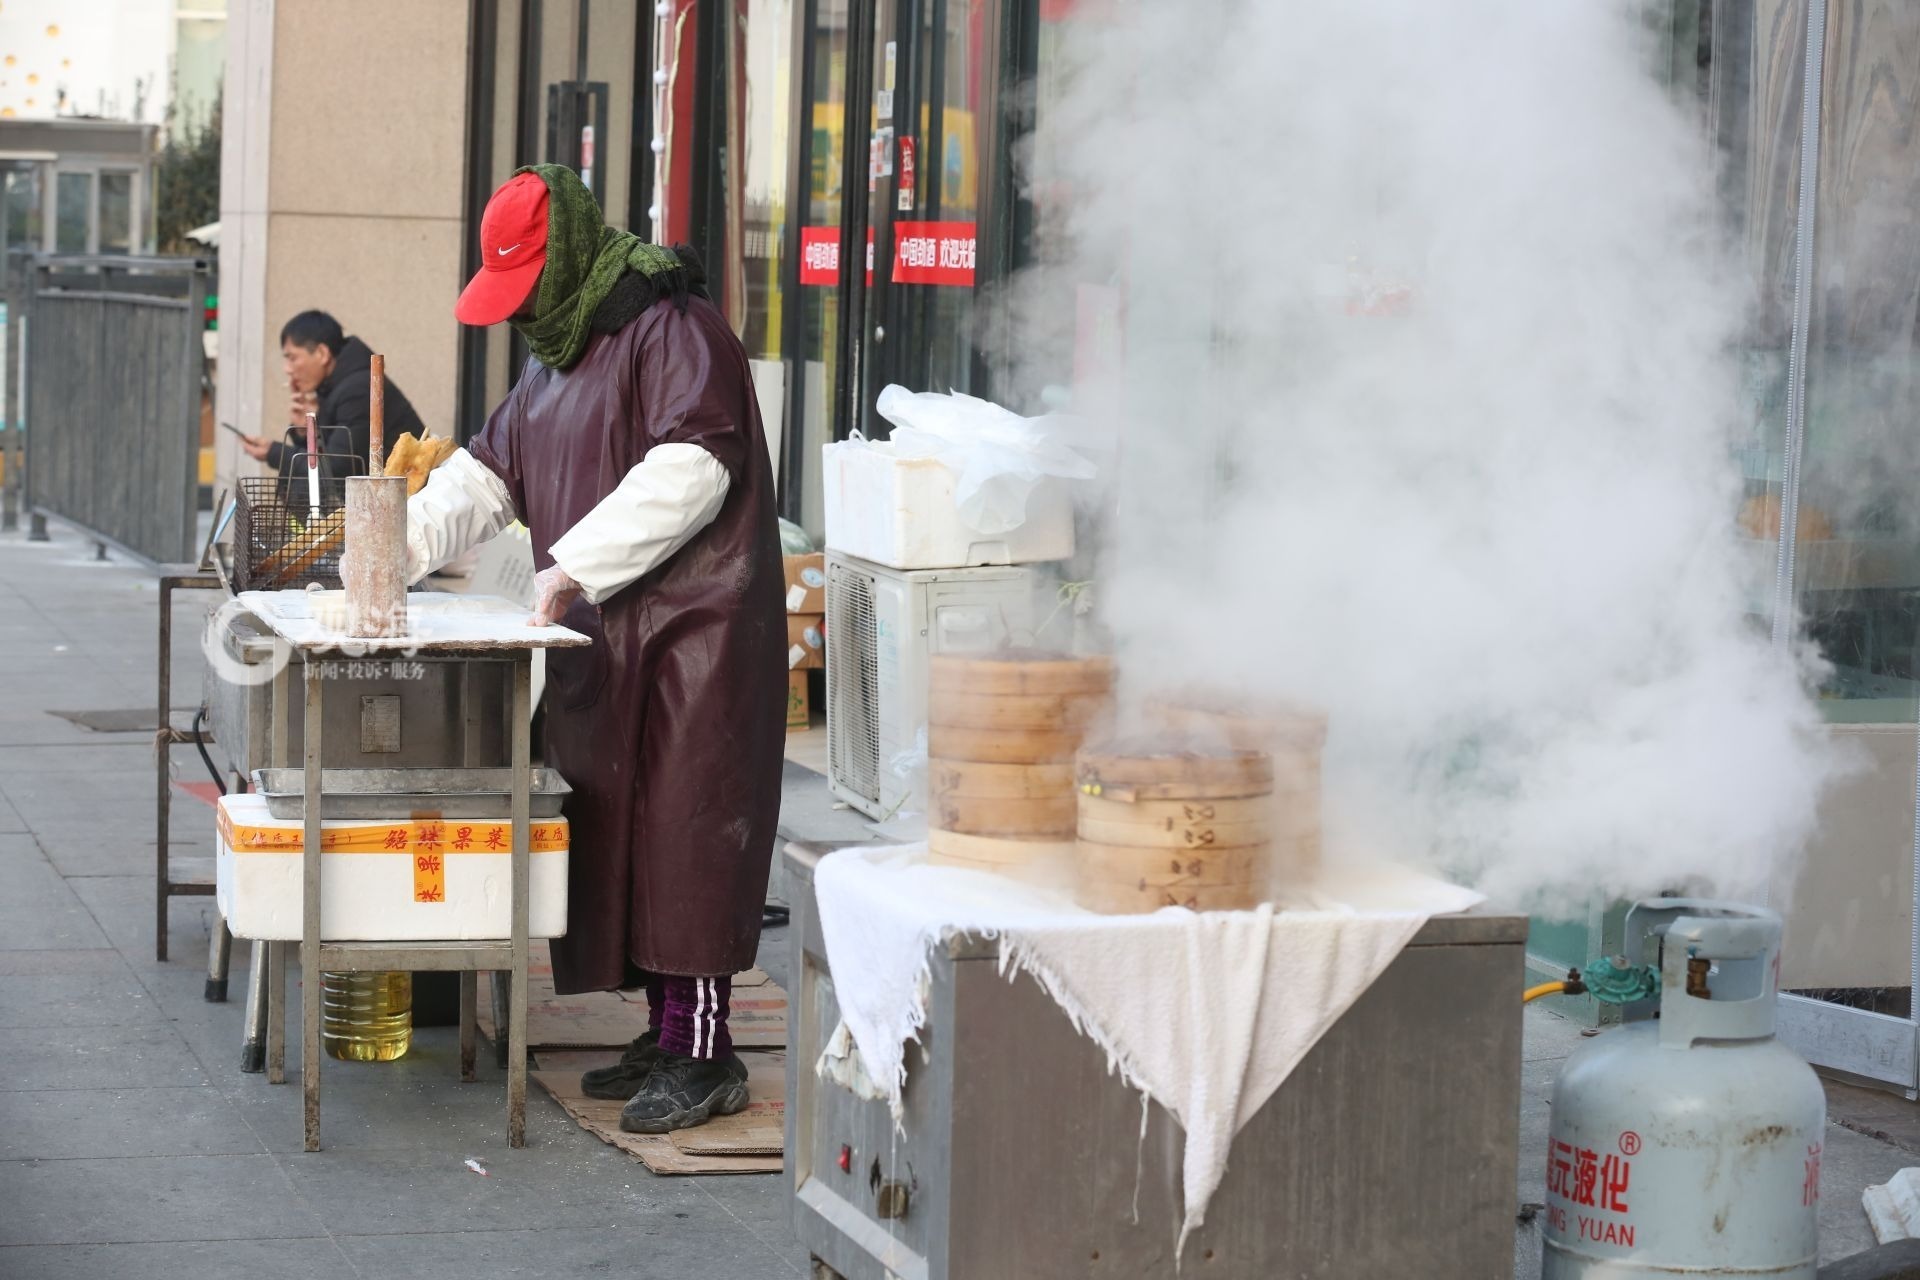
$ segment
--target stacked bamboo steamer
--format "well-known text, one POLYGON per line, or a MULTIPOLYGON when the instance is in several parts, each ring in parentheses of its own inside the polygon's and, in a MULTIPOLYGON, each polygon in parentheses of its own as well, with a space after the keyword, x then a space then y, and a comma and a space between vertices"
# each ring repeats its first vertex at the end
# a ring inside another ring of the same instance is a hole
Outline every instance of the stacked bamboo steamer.
POLYGON ((1109 713, 1115 672, 1110 658, 1016 650, 973 656, 939 655, 931 660, 929 703, 929 853, 935 861, 1046 881, 1062 881, 1071 875, 1077 815, 1074 758, 1087 732, 1109 713))
POLYGON ((1306 708, 1255 704, 1236 710, 1220 710, 1226 699, 1217 695, 1189 695, 1150 701, 1147 714, 1156 727, 1183 745, 1265 751, 1272 757, 1273 782, 1269 820, 1272 834, 1272 866, 1276 887, 1283 889, 1317 879, 1322 861, 1322 756, 1327 730, 1326 715, 1306 708))
POLYGON ((1271 879, 1273 763, 1267 752, 1251 749, 1174 750, 1163 741, 1090 747, 1080 754, 1075 881, 1077 902, 1091 911, 1114 914, 1146 913, 1171 905, 1200 910, 1244 910, 1267 899, 1271 879))

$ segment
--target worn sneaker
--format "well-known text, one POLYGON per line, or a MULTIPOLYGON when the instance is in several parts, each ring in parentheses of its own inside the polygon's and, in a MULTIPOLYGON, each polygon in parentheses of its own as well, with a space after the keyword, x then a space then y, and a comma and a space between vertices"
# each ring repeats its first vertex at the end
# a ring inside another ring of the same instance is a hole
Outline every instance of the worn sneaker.
POLYGON ((651 1073, 622 1111, 620 1125, 623 1130, 638 1133, 661 1134, 706 1123, 712 1116, 736 1114, 748 1105, 747 1068, 736 1055, 730 1054, 724 1059, 698 1059, 660 1052, 651 1073))
POLYGON ((633 1097, 643 1084, 661 1055, 657 1031, 649 1030, 633 1040, 623 1052, 619 1061, 615 1064, 586 1071, 581 1078, 582 1090, 586 1096, 599 1099, 625 1101, 633 1097))

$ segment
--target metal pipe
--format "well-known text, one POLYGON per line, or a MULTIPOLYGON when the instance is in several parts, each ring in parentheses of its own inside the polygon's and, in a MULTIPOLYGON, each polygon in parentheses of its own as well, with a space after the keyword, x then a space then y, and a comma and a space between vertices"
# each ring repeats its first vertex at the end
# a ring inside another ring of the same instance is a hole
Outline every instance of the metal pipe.
POLYGON ((302 976, 302 1071, 305 1151, 320 1150, 321 1022, 322 975, 320 970, 322 862, 322 724, 323 665, 310 654, 305 666, 303 829, 302 858, 303 873, 301 954, 302 976))

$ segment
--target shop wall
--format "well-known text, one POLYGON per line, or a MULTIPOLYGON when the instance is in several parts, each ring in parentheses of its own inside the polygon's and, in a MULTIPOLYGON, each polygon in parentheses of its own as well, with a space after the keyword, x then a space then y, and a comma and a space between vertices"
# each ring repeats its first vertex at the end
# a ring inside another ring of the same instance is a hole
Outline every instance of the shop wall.
MULTIPOLYGON (((433 430, 451 429, 456 382, 457 330, 450 309, 460 287, 468 16, 467 0, 414 0, 398 6, 369 0, 249 0, 232 7, 222 194, 223 360, 219 414, 247 431, 277 431, 285 415, 286 393, 278 359, 278 329, 294 312, 313 307, 326 310, 388 357, 388 369, 433 430)), ((228 436, 221 441, 220 482, 228 484, 243 460, 228 436)))
POLYGON ((1824 798, 1819 828, 1793 883, 1778 899, 1786 919, 1787 944, 1782 957, 1781 986, 1788 990, 1905 988, 1910 981, 1916 734, 1909 724, 1833 725, 1829 730, 1855 762, 1856 771, 1824 798))

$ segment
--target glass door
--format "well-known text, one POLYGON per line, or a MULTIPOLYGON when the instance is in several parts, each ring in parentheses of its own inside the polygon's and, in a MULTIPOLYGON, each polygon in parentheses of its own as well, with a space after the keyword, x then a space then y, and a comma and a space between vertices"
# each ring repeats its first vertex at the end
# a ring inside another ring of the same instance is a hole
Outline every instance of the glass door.
POLYGON ((1796 178, 1809 199, 1795 208, 1792 310, 1780 475, 1759 498, 1761 531, 1777 540, 1772 622, 1782 642, 1802 627, 1830 665, 1820 693, 1830 735, 1850 750, 1857 766, 1828 796, 1810 865, 1790 900, 1780 1028, 1782 1038, 1815 1063, 1913 1091, 1916 1081, 1914 991, 1920 984, 1920 824, 1916 824, 1916 715, 1920 708, 1920 518, 1911 478, 1920 462, 1920 333, 1913 300, 1920 288, 1920 238, 1910 214, 1920 187, 1920 79, 1901 52, 1920 48, 1920 10, 1893 4, 1840 5, 1806 0, 1805 46, 1817 60, 1809 76, 1796 178))
POLYGON ((869 159, 866 211, 873 238, 875 268, 865 296, 858 376, 860 403, 850 421, 873 436, 888 429, 872 408, 883 387, 896 382, 913 391, 974 390, 976 252, 980 225, 978 120, 994 104, 981 47, 986 32, 986 0, 882 0, 872 54, 872 92, 867 112, 869 159))

